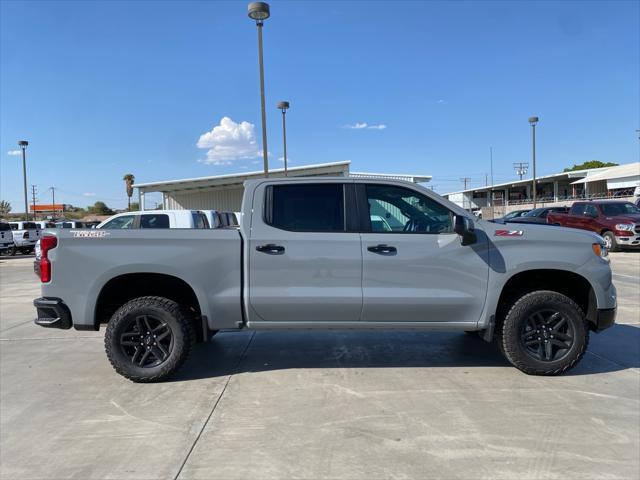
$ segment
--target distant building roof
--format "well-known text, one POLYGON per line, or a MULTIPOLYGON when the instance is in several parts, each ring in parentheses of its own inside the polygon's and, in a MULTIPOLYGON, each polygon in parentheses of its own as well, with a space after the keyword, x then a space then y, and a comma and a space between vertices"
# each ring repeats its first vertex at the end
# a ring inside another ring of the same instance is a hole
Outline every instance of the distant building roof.
POLYGON ((571 184, 580 184, 598 181, 609 180, 630 177, 640 177, 640 162, 636 162, 634 163, 611 167, 609 167, 603 170, 573 182, 571 184))
MULTIPOLYGON (((589 178, 593 175, 606 171, 609 169, 618 167, 599 167, 601 168, 584 169, 558 173, 536 177, 537 182, 544 181, 544 180, 551 181, 563 178, 578 178, 580 179, 589 178)), ((483 191, 487 191, 498 188, 522 186, 530 184, 532 182, 532 178, 526 179, 519 179, 507 182, 485 186, 466 189, 453 192, 445 193, 444 196, 463 193, 483 191)), ((626 167, 627 165, 622 165, 626 167)))
MULTIPOLYGON (((194 178, 164 181, 133 184, 142 192, 167 192, 237 185, 241 186, 246 180, 260 178, 264 175, 263 171, 238 173, 194 178)), ((427 175, 370 173, 362 172, 349 173, 350 160, 327 163, 292 167, 288 168, 288 172, 291 176, 326 175, 348 176, 358 178, 375 178, 396 179, 416 183, 429 182, 432 177, 427 175)), ((284 168, 269 170, 269 175, 275 177, 284 177, 284 168)))

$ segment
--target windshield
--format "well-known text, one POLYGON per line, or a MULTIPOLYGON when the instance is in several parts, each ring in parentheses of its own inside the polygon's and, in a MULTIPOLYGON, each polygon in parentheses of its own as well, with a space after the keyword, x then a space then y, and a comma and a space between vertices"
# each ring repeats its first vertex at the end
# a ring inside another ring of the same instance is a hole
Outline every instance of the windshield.
POLYGON ((612 216, 619 215, 636 214, 640 214, 640 208, 629 202, 624 203, 611 203, 601 204, 601 209, 604 215, 612 216))

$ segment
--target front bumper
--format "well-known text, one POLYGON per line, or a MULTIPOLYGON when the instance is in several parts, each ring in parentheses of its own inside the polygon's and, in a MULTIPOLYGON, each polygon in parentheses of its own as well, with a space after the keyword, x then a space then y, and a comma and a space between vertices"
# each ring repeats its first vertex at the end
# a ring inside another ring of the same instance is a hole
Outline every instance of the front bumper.
POLYGON ((619 247, 640 247, 640 235, 636 234, 632 236, 616 236, 616 242, 619 247))
POLYGON ((34 300, 34 305, 37 310, 37 318, 33 321, 37 325, 47 328, 70 329, 72 325, 71 313, 68 308, 60 298, 50 298, 42 297, 34 300))
POLYGON ((611 309, 598 309, 595 324, 593 329, 597 332, 604 330, 614 325, 617 311, 617 308, 613 308, 611 309))

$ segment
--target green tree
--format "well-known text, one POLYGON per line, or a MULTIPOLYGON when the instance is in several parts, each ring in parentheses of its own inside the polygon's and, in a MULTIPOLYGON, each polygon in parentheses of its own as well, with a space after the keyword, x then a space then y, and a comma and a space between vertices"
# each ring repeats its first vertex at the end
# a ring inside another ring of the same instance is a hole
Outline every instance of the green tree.
POLYGON ((95 215, 113 215, 114 213, 104 202, 100 201, 96 201, 93 206, 87 208, 87 210, 91 213, 95 215))
POLYGON ((0 215, 5 215, 9 214, 12 209, 11 205, 8 201, 2 200, 0 202, 0 215))
POLYGON ((131 202, 129 206, 129 210, 132 211, 136 211, 140 210, 140 207, 138 202, 131 202))
POLYGON ((128 210, 131 211, 131 198, 133 194, 133 187, 135 179, 135 175, 129 173, 124 175, 123 180, 125 181, 125 185, 126 193, 128 197, 128 210))
POLYGON ((587 161, 581 164, 575 164, 571 167, 566 168, 562 171, 567 172, 586 169, 598 168, 607 167, 618 166, 618 163, 607 162, 603 162, 596 160, 590 160, 592 161, 587 161))

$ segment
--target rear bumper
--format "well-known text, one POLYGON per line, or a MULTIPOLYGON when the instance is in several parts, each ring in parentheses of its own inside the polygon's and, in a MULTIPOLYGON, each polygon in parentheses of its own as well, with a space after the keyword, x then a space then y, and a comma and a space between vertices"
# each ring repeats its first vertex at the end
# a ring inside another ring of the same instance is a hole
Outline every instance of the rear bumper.
POLYGON ((604 330, 614 325, 617 311, 617 308, 610 309, 598 309, 596 319, 594 331, 598 332, 604 330))
POLYGON ((34 305, 37 310, 37 318, 33 321, 37 325, 47 328, 70 329, 72 325, 71 313, 68 308, 60 298, 50 298, 42 297, 34 300, 34 305))

